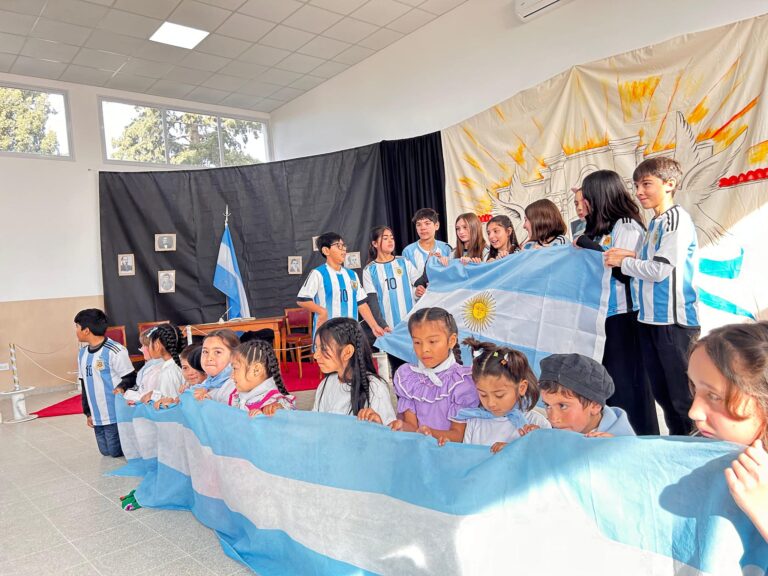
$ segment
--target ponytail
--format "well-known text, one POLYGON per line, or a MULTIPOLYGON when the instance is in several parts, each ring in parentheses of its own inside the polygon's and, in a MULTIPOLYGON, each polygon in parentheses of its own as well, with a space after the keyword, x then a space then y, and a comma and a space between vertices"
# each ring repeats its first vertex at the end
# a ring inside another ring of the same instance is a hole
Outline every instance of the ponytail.
POLYGON ((289 395, 282 378, 279 364, 273 348, 268 342, 258 339, 254 339, 239 345, 233 353, 244 360, 247 370, 253 363, 258 363, 265 367, 268 377, 273 379, 278 390, 284 395, 289 395))
POLYGON ((177 366, 180 366, 180 360, 179 355, 186 344, 182 334, 176 326, 167 323, 156 326, 152 329, 148 336, 150 342, 160 341, 163 347, 172 357, 177 366))

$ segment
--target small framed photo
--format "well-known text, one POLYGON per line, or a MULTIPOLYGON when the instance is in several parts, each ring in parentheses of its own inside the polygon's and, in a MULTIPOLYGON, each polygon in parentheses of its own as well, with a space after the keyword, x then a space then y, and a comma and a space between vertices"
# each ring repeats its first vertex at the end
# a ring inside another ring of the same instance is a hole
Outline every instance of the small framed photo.
POLYGON ((361 268, 360 252, 347 252, 345 259, 345 267, 352 269, 358 268, 357 269, 361 268))
POLYGON ((134 254, 118 254, 118 276, 135 276, 135 263, 134 254))
POLYGON ((317 244, 317 240, 319 237, 320 236, 315 236, 313 237, 312 238, 312 245, 313 251, 319 251, 317 244))
POLYGON ((585 220, 578 219, 570 222, 571 234, 573 238, 575 238, 580 235, 583 234, 586 228, 586 224, 585 220))
POLYGON ((164 270, 162 271, 158 271, 158 292, 162 294, 165 293, 175 293, 175 270, 164 270))
POLYGON ((176 251, 176 234, 155 234, 155 251, 159 252, 162 251, 176 251))
POLYGON ((302 258, 301 256, 288 256, 288 275, 301 275, 303 271, 302 258))

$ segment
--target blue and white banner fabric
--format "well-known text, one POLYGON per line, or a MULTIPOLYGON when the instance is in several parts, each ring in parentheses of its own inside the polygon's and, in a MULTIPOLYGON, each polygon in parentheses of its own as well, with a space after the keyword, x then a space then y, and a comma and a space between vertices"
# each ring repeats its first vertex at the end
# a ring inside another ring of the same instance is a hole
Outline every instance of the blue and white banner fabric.
MULTIPOLYGON (((416 362, 407 325, 407 318, 420 308, 440 307, 449 311, 456 320, 461 340, 469 336, 511 347, 524 352, 538 375, 540 360, 553 353, 581 353, 601 363, 605 339, 604 326, 610 292, 610 269, 605 269, 601 253, 566 246, 519 252, 490 263, 462 265, 457 259, 444 268, 437 260, 429 259, 428 265, 429 289, 403 321, 390 333, 375 341, 378 348, 409 362, 416 362)), ((465 352, 465 365, 470 357, 465 352)))
POLYGON ((186 392, 180 405, 159 411, 147 406, 128 407, 118 398, 119 429, 129 467, 146 473, 135 494, 142 506, 191 510, 200 522, 215 530, 226 553, 262 575, 432 574, 448 575, 540 574, 639 575, 764 575, 768 566, 768 546, 730 497, 723 472, 742 447, 733 444, 693 438, 587 438, 570 432, 541 429, 513 442, 496 455, 483 446, 452 444, 439 448, 433 438, 413 433, 396 433, 383 426, 356 421, 353 417, 300 411, 278 411, 274 417, 248 417, 246 413, 211 401, 197 402, 186 392))
POLYGON ((229 319, 250 317, 250 313, 247 296, 241 276, 233 243, 229 228, 225 225, 218 256, 213 283, 215 287, 227 296, 227 307, 229 319))

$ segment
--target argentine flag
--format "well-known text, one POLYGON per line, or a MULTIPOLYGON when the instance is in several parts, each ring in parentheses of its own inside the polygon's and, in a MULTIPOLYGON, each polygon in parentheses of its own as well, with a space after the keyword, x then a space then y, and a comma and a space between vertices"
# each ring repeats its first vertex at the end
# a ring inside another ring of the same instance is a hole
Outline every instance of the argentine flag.
POLYGON ((241 276, 231 235, 228 227, 225 223, 225 229, 221 241, 214 278, 213 285, 227 296, 228 319, 251 317, 246 293, 241 276))
POLYGON ((420 308, 441 307, 453 314, 459 329, 459 342, 468 336, 514 348, 526 354, 537 374, 540 360, 553 353, 579 353, 601 362, 605 340, 604 324, 608 306, 611 272, 603 264, 602 255, 595 251, 579 249, 571 245, 519 252, 490 263, 464 265, 454 259, 446 268, 433 258, 428 261, 429 288, 407 317, 390 333, 375 341, 378 348, 409 362, 416 362, 407 323, 408 317, 420 308))

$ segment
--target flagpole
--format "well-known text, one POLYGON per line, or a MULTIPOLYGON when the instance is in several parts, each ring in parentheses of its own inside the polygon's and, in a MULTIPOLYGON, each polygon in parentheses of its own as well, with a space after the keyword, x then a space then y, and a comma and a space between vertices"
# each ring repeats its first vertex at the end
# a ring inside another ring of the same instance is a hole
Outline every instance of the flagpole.
POLYGON ((228 225, 228 220, 231 213, 229 210, 228 203, 225 208, 225 214, 224 212, 225 220, 225 227, 229 226, 228 225))

